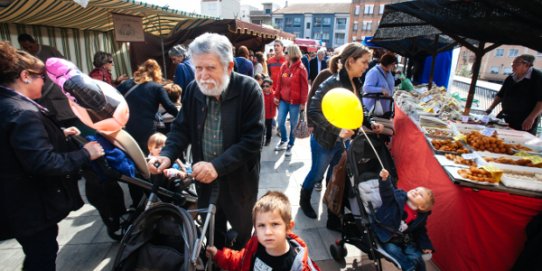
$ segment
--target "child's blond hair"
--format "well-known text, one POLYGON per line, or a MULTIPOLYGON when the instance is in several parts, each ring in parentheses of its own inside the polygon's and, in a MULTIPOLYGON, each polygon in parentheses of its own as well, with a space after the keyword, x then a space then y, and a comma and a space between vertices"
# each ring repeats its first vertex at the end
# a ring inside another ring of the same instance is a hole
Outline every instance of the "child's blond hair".
POLYGON ((149 151, 154 147, 157 146, 166 144, 165 143, 167 138, 164 134, 157 132, 155 133, 149 137, 147 144, 149 151))
POLYGON ((167 93, 169 98, 173 103, 178 105, 180 102, 180 98, 182 94, 182 90, 180 86, 172 82, 168 81, 163 86, 167 93))
POLYGON ((255 204, 252 211, 252 217, 253 223, 255 225, 256 215, 260 213, 271 212, 277 211, 285 223, 288 230, 292 219, 291 210, 291 206, 288 197, 284 193, 277 191, 269 191, 259 199, 255 204))
POLYGON ((434 195, 431 189, 425 187, 421 187, 427 192, 428 196, 427 202, 426 200, 423 206, 423 210, 425 211, 428 211, 432 209, 433 205, 435 204, 435 200, 434 195))

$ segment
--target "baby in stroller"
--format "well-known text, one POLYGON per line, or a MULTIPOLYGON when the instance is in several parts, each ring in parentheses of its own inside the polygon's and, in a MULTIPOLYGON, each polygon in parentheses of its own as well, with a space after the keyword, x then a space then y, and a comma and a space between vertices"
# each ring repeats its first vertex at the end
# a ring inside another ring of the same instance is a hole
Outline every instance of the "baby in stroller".
POLYGON ((376 223, 372 223, 375 234, 382 244, 383 249, 395 259, 400 265, 402 270, 408 271, 413 270, 425 270, 425 264, 421 254, 431 255, 433 247, 427 234, 425 225, 431 209, 434 204, 434 198, 431 190, 424 187, 417 187, 407 192, 403 190, 394 188, 391 182, 387 181, 389 176, 389 172, 383 168, 380 173, 379 188, 382 204, 375 214, 376 223))

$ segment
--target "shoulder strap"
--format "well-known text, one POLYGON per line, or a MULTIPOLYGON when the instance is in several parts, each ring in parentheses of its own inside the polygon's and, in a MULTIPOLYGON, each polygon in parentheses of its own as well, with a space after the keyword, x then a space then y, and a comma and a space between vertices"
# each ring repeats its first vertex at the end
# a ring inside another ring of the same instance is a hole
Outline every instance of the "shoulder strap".
POLYGON ((130 93, 140 85, 136 83, 133 87, 128 90, 124 95, 124 98, 127 98, 130 93))

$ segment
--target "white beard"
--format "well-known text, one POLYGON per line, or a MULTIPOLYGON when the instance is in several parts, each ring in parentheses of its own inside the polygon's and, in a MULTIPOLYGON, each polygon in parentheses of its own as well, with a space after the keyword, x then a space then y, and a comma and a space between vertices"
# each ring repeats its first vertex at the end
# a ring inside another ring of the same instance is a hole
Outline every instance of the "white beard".
POLYGON ((223 75, 222 79, 222 83, 220 84, 215 80, 211 79, 205 80, 198 80, 196 79, 197 84, 199 88, 204 95, 209 96, 215 97, 220 96, 225 89, 226 89, 229 84, 230 80, 230 77, 227 72, 223 75), (212 88, 207 88, 207 83, 213 84, 216 87, 212 88))

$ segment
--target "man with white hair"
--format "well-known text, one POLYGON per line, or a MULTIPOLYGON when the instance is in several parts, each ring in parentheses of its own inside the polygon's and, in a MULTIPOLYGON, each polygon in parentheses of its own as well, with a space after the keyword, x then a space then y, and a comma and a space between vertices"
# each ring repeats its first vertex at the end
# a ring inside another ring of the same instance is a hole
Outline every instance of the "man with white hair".
POLYGON ((195 83, 188 84, 182 108, 173 124, 161 156, 150 160, 148 166, 152 173, 158 173, 171 166, 171 162, 178 158, 188 145, 192 144, 193 167, 193 176, 198 182, 198 205, 201 209, 209 205, 212 182, 218 181, 220 185, 220 192, 217 204, 215 242, 216 247, 224 247, 226 226, 227 221, 238 234, 234 249, 241 249, 250 238, 253 225, 251 212, 257 198, 260 167, 260 160, 264 131, 264 112, 262 92, 257 82, 251 78, 233 72, 232 44, 225 36, 212 33, 205 33, 195 39, 188 47, 195 69, 195 83), (161 165, 157 168, 153 165, 157 160, 161 165))
POLYGON ((311 83, 321 71, 327 68, 327 63, 325 58, 326 56, 326 49, 324 48, 320 48, 317 53, 317 57, 314 58, 310 60, 309 65, 310 66, 309 71, 309 79, 311 83))
POLYGON ((180 45, 175 45, 169 50, 168 54, 172 62, 176 64, 176 68, 173 81, 176 84, 180 86, 184 94, 184 91, 190 83, 194 80, 195 69, 188 54, 188 50, 184 46, 180 45))

